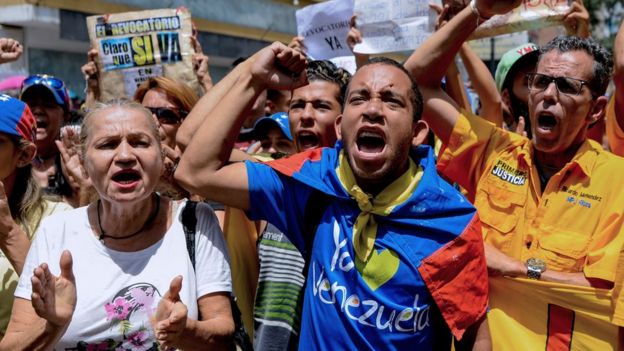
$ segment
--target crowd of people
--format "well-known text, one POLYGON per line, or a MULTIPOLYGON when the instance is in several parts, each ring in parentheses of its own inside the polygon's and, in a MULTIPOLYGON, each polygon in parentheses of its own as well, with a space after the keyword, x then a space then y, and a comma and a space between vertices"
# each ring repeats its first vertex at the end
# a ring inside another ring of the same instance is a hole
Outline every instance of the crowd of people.
MULTIPOLYGON (((86 102, 76 107, 62 79, 41 73, 20 79, 19 88, 0 95, 0 275, 0 350, 451 350, 503 350, 495 335, 513 338, 518 349, 526 349, 524 333, 535 333, 528 324, 512 331, 491 316, 501 306, 491 288, 497 278, 585 288, 609 300, 596 318, 608 322, 613 331, 595 331, 595 345, 564 334, 566 320, 547 317, 543 348, 594 349, 591 345, 624 350, 624 182, 619 173, 624 167, 624 23, 611 52, 592 39, 587 11, 580 0, 575 0, 563 19, 569 35, 557 37, 541 47, 529 42, 504 54, 494 75, 465 42, 481 22, 514 9, 521 1, 474 0, 460 8, 431 6, 439 13, 436 31, 402 63, 386 58, 356 54, 357 69, 354 75, 326 60, 308 60, 303 38, 296 37, 289 43, 274 43, 235 64, 225 78, 213 83, 199 42, 192 37, 194 69, 202 91, 167 77, 153 77, 138 86, 133 97, 100 102, 97 50, 89 50, 82 72, 86 78, 86 102), (456 56, 462 60, 470 81, 463 80, 456 66, 456 56), (467 97, 467 84, 477 99, 467 97)), ((16 60, 24 51, 19 41, 0 37, 0 64, 16 60)), ((558 295, 558 306, 582 320, 588 316, 564 303, 567 295, 558 295)), ((352 49, 362 39, 353 19, 347 42, 352 49)))

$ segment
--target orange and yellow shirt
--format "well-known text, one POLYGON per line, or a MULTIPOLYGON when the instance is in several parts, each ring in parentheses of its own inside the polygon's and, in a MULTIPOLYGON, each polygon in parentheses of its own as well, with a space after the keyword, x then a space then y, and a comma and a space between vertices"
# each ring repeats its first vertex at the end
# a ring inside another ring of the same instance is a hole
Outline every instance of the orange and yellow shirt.
POLYGON ((542 193, 537 169, 533 162, 533 149, 530 139, 505 131, 478 117, 464 111, 460 115, 448 143, 438 162, 438 168, 440 172, 466 189, 469 197, 478 209, 483 227, 484 240, 508 255, 524 262, 530 257, 541 258, 546 262, 548 269, 565 272, 583 272, 586 277, 614 281, 618 257, 624 240, 624 186, 624 159, 603 150, 599 144, 590 140, 585 141, 570 162, 551 178, 542 193))

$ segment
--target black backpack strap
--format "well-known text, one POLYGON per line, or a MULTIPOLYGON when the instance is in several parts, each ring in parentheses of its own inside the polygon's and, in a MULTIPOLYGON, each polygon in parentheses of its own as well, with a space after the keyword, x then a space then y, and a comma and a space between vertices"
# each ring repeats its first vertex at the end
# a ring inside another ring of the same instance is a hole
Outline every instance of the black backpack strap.
MULTIPOLYGON (((185 234, 187 250, 194 269, 195 269, 195 238, 197 221, 196 210, 197 202, 188 200, 185 207, 182 211, 182 223, 185 234)), ((233 320, 235 324, 235 331, 233 337, 234 341, 233 350, 239 349, 245 351, 252 351, 253 347, 250 338, 245 329, 242 320, 241 313, 232 294, 230 294, 230 303, 233 320)))
POLYGON ((333 198, 322 192, 317 190, 313 190, 309 197, 305 207, 302 230, 303 230, 304 245, 304 250, 302 253, 304 260, 304 265, 303 276, 307 275, 310 262, 313 244, 316 232, 322 217, 331 202, 333 198))
POLYGON ((195 270, 195 238, 196 228, 197 222, 196 211, 197 202, 188 200, 182 212, 182 223, 185 235, 186 241, 187 250, 193 267, 195 270))

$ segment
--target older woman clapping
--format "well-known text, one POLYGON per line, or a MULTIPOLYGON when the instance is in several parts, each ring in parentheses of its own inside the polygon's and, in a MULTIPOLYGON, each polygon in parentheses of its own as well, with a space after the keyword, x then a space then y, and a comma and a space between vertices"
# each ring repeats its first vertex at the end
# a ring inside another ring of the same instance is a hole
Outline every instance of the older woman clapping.
POLYGON ((28 254, 24 272, 34 272, 33 277, 23 273, 16 291, 16 300, 8 330, 0 348, 77 350, 86 349, 109 350, 157 350, 161 346, 189 349, 225 348, 234 329, 229 300, 231 281, 226 248, 215 216, 207 205, 198 204, 196 210, 196 272, 191 264, 181 221, 182 206, 176 209, 172 202, 154 192, 163 168, 163 159, 157 127, 149 111, 134 102, 116 101, 98 106, 85 117, 81 133, 84 168, 100 198, 97 202, 44 220, 28 254))

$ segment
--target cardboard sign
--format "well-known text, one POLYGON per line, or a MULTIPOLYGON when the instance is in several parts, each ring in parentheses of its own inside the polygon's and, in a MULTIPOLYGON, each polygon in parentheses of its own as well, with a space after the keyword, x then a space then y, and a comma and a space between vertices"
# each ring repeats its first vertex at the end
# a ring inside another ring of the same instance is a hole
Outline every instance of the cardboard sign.
POLYGON ((353 14, 353 4, 352 0, 334 0, 308 6, 296 11, 296 18, 298 35, 304 37, 304 44, 307 50, 306 54, 310 57, 316 60, 320 60, 353 55, 346 42, 347 35, 350 29, 350 20, 353 14))
POLYGON ((106 101, 110 99, 123 97, 132 98, 137 86, 151 77, 162 76, 183 81, 197 91, 199 87, 192 65, 192 56, 194 52, 190 40, 192 33, 191 16, 187 9, 162 9, 92 16, 87 17, 87 25, 92 46, 99 51, 98 67, 100 72, 101 101, 106 101))
POLYGON ((563 18, 565 14, 570 8, 568 0, 524 0, 522 4, 507 14, 495 16, 480 25, 470 38, 475 39, 494 36, 511 33, 559 25, 563 24, 563 18))
POLYGON ((429 9, 429 0, 355 0, 354 13, 357 17, 356 24, 362 35, 362 43, 356 45, 354 50, 359 53, 370 54, 412 50, 418 47, 432 33, 436 17, 434 12, 429 9))

